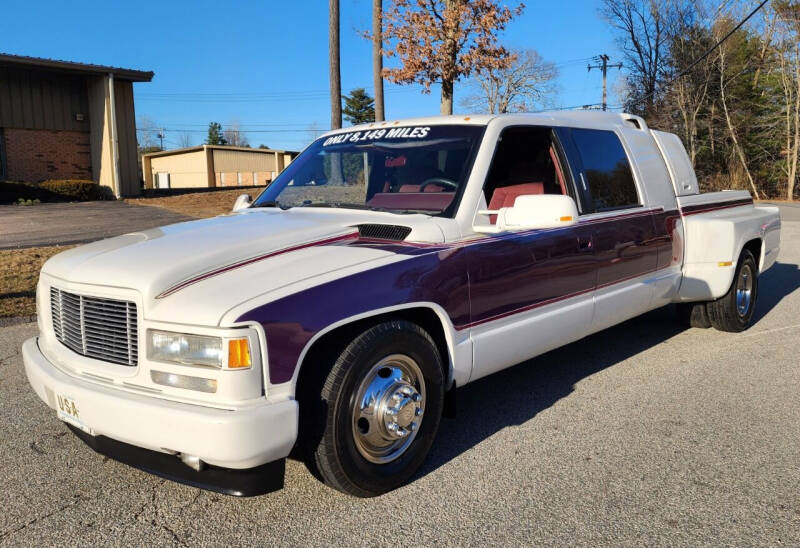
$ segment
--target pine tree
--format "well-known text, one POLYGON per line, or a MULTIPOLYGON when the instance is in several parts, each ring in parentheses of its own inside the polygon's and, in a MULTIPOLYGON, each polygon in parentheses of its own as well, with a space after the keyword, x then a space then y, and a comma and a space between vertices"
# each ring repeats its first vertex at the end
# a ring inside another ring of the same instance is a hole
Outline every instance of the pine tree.
POLYGON ((214 145, 226 145, 227 141, 224 137, 221 124, 214 122, 209 123, 207 139, 206 138, 205 144, 214 145))
POLYGON ((343 113, 345 119, 354 125, 375 121, 375 100, 362 88, 356 88, 350 92, 350 94, 344 98, 344 106, 343 113))

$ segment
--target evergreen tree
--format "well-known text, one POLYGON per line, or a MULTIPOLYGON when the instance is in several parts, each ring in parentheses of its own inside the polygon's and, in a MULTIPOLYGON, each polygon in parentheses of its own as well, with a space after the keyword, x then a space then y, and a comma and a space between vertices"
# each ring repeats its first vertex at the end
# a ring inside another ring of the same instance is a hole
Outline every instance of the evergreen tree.
POLYGON ((350 94, 344 98, 344 106, 343 113, 345 119, 354 125, 375 121, 375 116, 374 99, 366 92, 364 88, 356 88, 350 92, 350 94))
POLYGON ((207 139, 206 138, 205 144, 214 145, 226 145, 227 141, 224 137, 221 124, 214 122, 209 123, 207 139))

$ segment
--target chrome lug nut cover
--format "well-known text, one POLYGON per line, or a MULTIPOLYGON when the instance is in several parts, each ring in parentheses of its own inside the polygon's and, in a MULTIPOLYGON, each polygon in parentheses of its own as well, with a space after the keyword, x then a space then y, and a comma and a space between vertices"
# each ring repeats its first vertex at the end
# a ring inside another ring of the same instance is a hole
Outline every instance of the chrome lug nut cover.
POLYGON ((417 363, 409 356, 398 354, 388 356, 373 366, 359 385, 352 411, 353 436, 356 447, 361 455, 370 462, 382 464, 397 459, 407 450, 417 433, 424 415, 425 393, 424 379, 417 363))

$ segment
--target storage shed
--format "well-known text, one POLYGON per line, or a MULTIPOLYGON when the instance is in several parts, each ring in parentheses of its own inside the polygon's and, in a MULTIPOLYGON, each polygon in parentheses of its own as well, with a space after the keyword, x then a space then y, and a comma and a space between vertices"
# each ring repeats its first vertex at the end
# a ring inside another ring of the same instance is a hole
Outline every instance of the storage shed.
POLYGON ((142 167, 146 188, 192 188, 254 186, 266 186, 296 157, 297 152, 268 149, 258 149, 220 145, 203 145, 199 146, 146 154, 142 158, 142 167))

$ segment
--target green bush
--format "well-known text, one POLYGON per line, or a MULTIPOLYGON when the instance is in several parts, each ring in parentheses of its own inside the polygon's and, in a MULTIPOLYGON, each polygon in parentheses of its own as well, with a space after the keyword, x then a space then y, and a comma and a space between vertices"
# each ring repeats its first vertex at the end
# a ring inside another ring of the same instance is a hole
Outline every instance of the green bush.
POLYGON ((28 201, 38 200, 44 202, 91 201, 115 198, 109 189, 91 181, 79 180, 50 180, 39 183, 27 183, 6 181, 0 183, 0 204, 17 203, 21 200, 28 201))
POLYGON ((113 198, 109 189, 91 181, 79 180, 49 180, 38 184, 38 188, 63 196, 69 200, 82 201, 91 201, 108 199, 113 198))

